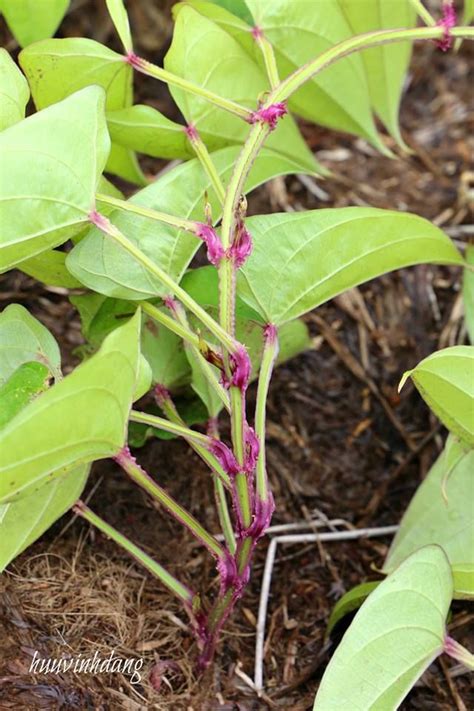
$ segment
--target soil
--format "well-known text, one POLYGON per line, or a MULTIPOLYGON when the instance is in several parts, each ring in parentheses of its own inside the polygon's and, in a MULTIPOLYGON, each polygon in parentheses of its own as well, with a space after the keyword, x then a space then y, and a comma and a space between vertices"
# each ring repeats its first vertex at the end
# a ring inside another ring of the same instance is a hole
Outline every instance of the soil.
MULTIPOLYGON (((225 629, 213 668, 201 679, 194 675, 195 648, 179 606, 157 583, 111 542, 68 514, 11 565, 0 581, 0 709, 187 709, 217 711, 275 709, 309 710, 324 669, 344 630, 339 628, 326 644, 324 637, 329 614, 339 596, 360 582, 377 579, 391 536, 337 542, 278 547, 269 602, 265 651, 265 695, 258 699, 252 688, 256 619, 268 538, 259 543, 250 585, 241 605, 225 629), (109 655, 144 659, 142 683, 133 685, 125 675, 31 674, 28 666, 36 649, 43 657, 109 655)), ((396 524, 443 445, 444 433, 412 387, 406 386, 399 397, 397 387, 401 374, 435 349, 464 341, 459 269, 423 266, 385 276, 307 315, 313 347, 276 371, 271 387, 268 410, 268 466, 277 508, 272 524, 340 521, 336 530, 396 524)), ((461 247, 474 232, 468 202, 474 178, 468 163, 473 147, 467 131, 473 112, 468 50, 442 55, 431 46, 416 47, 401 114, 402 131, 414 153, 405 156, 386 138, 398 157, 393 160, 380 156, 362 140, 303 123, 301 129, 321 163, 333 172, 325 181, 281 178, 254 192, 249 201, 251 213, 351 205, 368 205, 414 212, 440 224, 461 247)), ((177 525, 152 507, 144 495, 130 484, 111 461, 97 462, 84 495, 96 512, 128 535, 184 581, 200 588, 215 584, 212 562, 177 525)), ((218 530, 209 477, 205 468, 181 441, 152 441, 135 454, 168 491, 214 531, 218 530)), ((75 349, 82 342, 77 314, 62 290, 44 287, 17 271, 1 277, 1 304, 22 303, 54 332, 60 343, 66 371, 78 363, 75 349)), ((474 708, 474 697, 467 675, 448 659, 432 664, 402 706, 402 710, 445 711, 474 708)), ((166 3, 137 0, 130 4, 139 53, 160 62, 169 41, 171 24, 166 3)), ((115 41, 103 2, 75 1, 61 31, 64 36, 84 35, 114 46, 115 41)), ((459 642, 474 648, 473 609, 461 601, 453 606, 450 626, 459 642)), ((153 82, 137 80, 138 98, 174 116, 167 91, 153 82)), ((153 176, 162 166, 160 161, 144 159, 144 169, 153 176)), ((14 42, 3 27, 4 45, 14 52, 14 42)))

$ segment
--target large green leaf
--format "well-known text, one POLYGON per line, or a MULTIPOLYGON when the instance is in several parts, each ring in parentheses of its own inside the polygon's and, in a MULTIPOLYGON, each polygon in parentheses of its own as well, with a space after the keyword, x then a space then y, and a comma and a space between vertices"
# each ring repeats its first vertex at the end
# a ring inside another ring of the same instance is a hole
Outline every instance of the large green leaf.
POLYGON ((370 593, 382 582, 378 580, 359 584, 351 589, 340 598, 334 606, 331 612, 326 629, 326 636, 329 636, 336 626, 345 616, 361 607, 362 603, 366 600, 370 593))
POLYGON ((67 253, 53 249, 40 253, 35 256, 21 262, 18 266, 21 271, 37 280, 42 282, 50 286, 72 289, 82 287, 81 283, 71 275, 65 265, 67 253))
POLYGON ((3 13, 9 27, 19 44, 23 47, 31 43, 51 36, 55 33, 69 6, 69 0, 0 0, 0 9, 3 13))
POLYGON ((468 449, 451 436, 447 441, 445 448, 418 489, 403 517, 400 527, 393 541, 383 568, 384 572, 390 573, 410 554, 427 544, 437 544, 442 547, 448 558, 452 568, 454 583, 454 593, 456 597, 474 597, 474 524, 473 513, 474 491, 474 450, 468 449))
MULTIPOLYGON (((371 102, 374 109, 399 144, 404 146, 399 127, 398 116, 400 101, 407 70, 410 62, 412 46, 410 42, 400 42, 369 49, 361 53, 365 68, 371 102)), ((354 35, 378 30, 404 27, 409 28, 416 26, 416 13, 408 0, 364 0, 362 9, 360 0, 338 0, 354 35)))
POLYGON ((11 304, 3 310, 0 316, 0 385, 6 382, 17 369, 25 363, 36 361, 45 365, 56 381, 61 379, 61 373, 60 364, 61 360, 59 348, 52 334, 35 318, 22 306, 15 304, 11 304))
POLYGON ((0 505, 0 538, 2 542, 0 550, 0 573, 18 555, 33 543, 62 515, 77 501, 83 490, 89 473, 89 465, 82 465, 64 474, 61 474, 56 480, 44 486, 38 491, 12 503, 0 505))
MULTIPOLYGON (((113 51, 96 41, 84 38, 49 39, 36 43, 21 52, 19 58, 20 64, 29 82, 33 99, 37 108, 42 109, 65 98, 72 93, 92 84, 100 86, 106 91, 106 111, 114 111, 130 106, 133 100, 132 75, 133 71, 130 65, 125 62, 123 56, 113 51)), ((107 165, 107 170, 133 182, 141 184, 145 182, 135 158, 132 152, 120 146, 113 146, 107 165)))
MULTIPOLYGON (((352 31, 337 0, 327 0, 308 4, 307 0, 273 0, 269 3, 258 0, 246 0, 257 26, 261 28, 275 49, 280 76, 284 77, 330 48, 353 35, 352 31)), ((369 92, 362 58, 357 54, 353 54, 324 71, 294 94, 289 104, 290 108, 305 118, 332 128, 362 135, 383 151, 372 117, 369 92)), ((360 14, 365 15, 365 5, 360 14)))
POLYGON ((142 105, 137 105, 108 113, 107 118, 108 127, 112 141, 121 146, 147 155, 169 159, 178 158, 189 158, 194 157, 194 153, 190 145, 182 126, 168 119, 155 109, 150 106, 142 105))
POLYGON ((1 132, 0 137, 0 151, 2 167, 0 174, 0 273, 32 256, 62 243, 79 231, 88 220, 88 214, 95 204, 95 191, 108 154, 110 143, 106 127, 104 109, 104 91, 98 87, 91 86, 1 132))
POLYGON ((140 363, 139 341, 141 317, 138 310, 135 316, 108 336, 99 352, 23 409, 0 433, 0 449, 2 456, 0 467, 0 499, 2 503, 34 493, 37 489, 74 467, 117 454, 125 442, 128 416, 137 383, 140 363))
POLYGON ((25 78, 9 54, 5 49, 0 48, 0 131, 20 121, 24 118, 26 105, 28 102, 30 94, 28 84, 25 78))
POLYGON ((413 369, 405 373, 400 384, 400 390, 410 376, 423 398, 447 428, 470 446, 474 447, 474 346, 454 346, 436 352, 424 359, 413 369))
POLYGON ((315 711, 395 711, 419 677, 443 649, 445 634, 445 622, 452 596, 452 578, 448 560, 440 547, 432 545, 422 548, 408 558, 371 593, 358 612, 327 667, 317 693, 314 706, 315 711))
MULTIPOLYGON (((172 44, 165 58, 165 66, 168 70, 213 92, 244 105, 255 110, 257 98, 270 88, 263 72, 233 37, 215 23, 208 19, 188 5, 178 5, 172 44)), ((193 124, 206 138, 206 143, 211 150, 244 141, 250 127, 242 119, 210 104, 205 100, 170 86, 172 95, 188 122, 193 124)), ((318 165, 301 136, 293 119, 287 115, 267 141, 267 146, 284 155, 298 161, 307 171, 318 172, 318 165)))
POLYGON ((324 209, 305 212, 275 214, 252 217, 246 222, 254 241, 253 252, 239 274, 238 294, 269 322, 279 325, 309 311, 346 290, 391 270, 424 262, 435 263, 462 264, 462 258, 449 239, 441 230, 425 220, 415 215, 371 208, 324 209))
MULTIPOLYGON (((67 260, 67 267, 80 281, 91 289, 109 296, 127 299, 144 299, 167 293, 159 281, 153 278, 122 249, 94 228, 70 253, 67 260)), ((198 160, 194 159, 169 171, 149 186, 135 194, 130 201, 135 204, 192 219, 203 220, 206 194, 216 219, 220 216, 220 206, 211 183, 198 160)), ((113 223, 176 281, 180 280, 201 243, 194 235, 155 222, 149 219, 117 210, 109 216, 113 223)), ((274 176, 301 171, 301 166, 289 159, 285 159, 269 149, 263 149, 252 169, 245 189, 246 193, 274 176)), ((229 180, 239 149, 234 146, 212 153, 213 160, 224 183, 229 180)))

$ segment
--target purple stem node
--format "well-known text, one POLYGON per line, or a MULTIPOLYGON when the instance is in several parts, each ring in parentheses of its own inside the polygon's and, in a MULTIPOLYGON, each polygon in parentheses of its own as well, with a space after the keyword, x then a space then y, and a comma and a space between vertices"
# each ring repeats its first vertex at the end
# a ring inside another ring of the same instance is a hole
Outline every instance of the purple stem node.
POLYGON ((225 254, 222 244, 218 236, 212 226, 207 224, 198 222, 196 225, 196 235, 206 244, 207 250, 207 256, 210 263, 217 267, 225 254))
POLYGON ((442 38, 436 41, 436 45, 441 51, 446 52, 452 47, 453 41, 451 30, 457 23, 457 15, 453 2, 445 2, 443 5, 443 16, 436 24, 436 25, 444 28, 444 33, 442 38))
POLYGON ((253 112, 248 120, 251 125, 259 122, 267 124, 271 131, 275 130, 279 119, 288 113, 285 102, 278 102, 265 108, 261 108, 253 112))

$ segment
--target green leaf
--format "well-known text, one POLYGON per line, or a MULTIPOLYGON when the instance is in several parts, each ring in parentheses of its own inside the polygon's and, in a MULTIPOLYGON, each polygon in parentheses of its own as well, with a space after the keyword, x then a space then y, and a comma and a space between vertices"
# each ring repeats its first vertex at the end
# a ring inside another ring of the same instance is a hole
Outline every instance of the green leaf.
POLYGON ((0 223, 2 227, 0 238, 0 273, 26 259, 60 244, 79 231, 88 220, 88 214, 95 205, 95 191, 107 157, 110 145, 104 114, 104 93, 99 87, 91 86, 1 132, 0 137, 0 150, 2 165, 0 173, 0 223))
POLYGON ((0 536, 2 543, 0 554, 0 573, 17 556, 34 542, 77 501, 83 490, 89 473, 89 465, 82 465, 61 476, 38 491, 15 502, 8 504, 0 505, 0 536))
POLYGON ((107 113, 107 121, 110 135, 113 142, 128 149, 151 156, 169 159, 194 157, 194 153, 184 132, 183 126, 168 119, 155 109, 145 105, 136 105, 125 109, 107 113))
POLYGON ((249 24, 253 24, 253 19, 251 14, 244 0, 211 0, 212 3, 225 9, 232 13, 249 24))
MULTIPOLYGON (((231 35, 188 5, 181 4, 175 7, 177 15, 172 44, 165 58, 166 69, 219 95, 231 99, 252 109, 256 109, 256 99, 270 88, 264 73, 231 35)), ((188 123, 192 123, 203 135, 210 150, 238 143, 242 143, 248 134, 249 128, 245 121, 215 106, 211 107, 207 101, 170 86, 172 95, 188 123)), ((307 170, 314 173, 319 171, 318 165, 303 139, 292 117, 286 116, 267 140, 266 145, 281 154, 297 161, 307 170)))
POLYGON ((15 38, 22 47, 54 35, 69 6, 69 0, 0 0, 0 8, 11 31, 15 38))
POLYGON ((474 346, 454 346, 436 352, 424 359, 413 369, 404 373, 398 390, 402 388, 407 379, 411 377, 424 400, 447 428, 470 446, 474 446, 474 346))
POLYGON ((126 52, 132 51, 133 47, 128 16, 122 0, 106 0, 106 5, 113 23, 115 27, 126 52))
POLYGON ((447 236, 438 228, 416 215, 372 208, 350 207, 268 215, 252 217, 247 220, 247 226, 253 238, 254 248, 250 257, 239 273, 238 294, 250 305, 257 310, 266 321, 279 325, 311 310, 346 290, 389 271, 420 263, 462 264, 462 258, 447 236))
POLYGON ((8 52, 4 49, 0 47, 0 131, 22 120, 25 115, 25 109, 29 99, 30 94, 28 84, 25 78, 8 52))
POLYGON ((35 318, 22 306, 15 304, 11 304, 0 313, 0 385, 6 382, 17 369, 25 363, 35 361, 46 366, 49 372, 56 381, 62 379, 60 365, 61 360, 59 348, 53 336, 43 324, 35 318))
MULTIPOLYGON (((117 53, 95 41, 83 38, 69 38, 47 40, 37 43, 21 52, 19 58, 20 64, 28 80, 36 107, 42 109, 63 99, 78 90, 93 84, 100 86, 106 91, 106 111, 114 111, 130 106, 133 100, 132 76, 133 71, 130 65, 124 61, 123 55, 117 53)), ((129 150, 119 146, 113 146, 107 164, 107 170, 137 184, 142 184, 146 182, 134 156, 129 150)))
POLYGON ((474 597, 474 526, 472 512, 474 497, 474 451, 465 447, 450 435, 444 449, 419 487, 402 519, 400 527, 393 541, 383 568, 384 573, 391 573, 406 557, 427 544, 437 544, 442 547, 449 560, 453 572, 455 597, 474 597))
MULTIPOLYGON (((466 328, 469 336, 469 340, 473 346, 474 344, 474 272, 466 267, 463 274, 463 285, 462 289, 464 306, 465 320, 466 328)), ((471 265, 471 266, 474 271, 474 245, 468 245, 466 250, 465 257, 467 264, 471 265)))
POLYGON ((138 310, 134 317, 107 337, 99 352, 23 409, 0 433, 0 450, 2 454, 0 469, 0 503, 34 493, 38 488, 74 467, 117 454, 125 442, 128 417, 137 382, 140 355, 139 344, 141 317, 138 310))
POLYGON ((326 636, 328 637, 337 625, 345 616, 361 607, 362 603, 366 600, 370 593, 378 587, 381 582, 381 580, 359 584, 343 595, 337 602, 333 608, 330 615, 326 630, 326 636))
POLYGON ((53 250, 49 250, 21 262, 18 267, 21 271, 37 280, 42 282, 50 286, 72 289, 82 287, 81 283, 71 275, 65 265, 67 254, 64 252, 53 250))
MULTIPOLYGON (((363 51, 360 55, 364 63, 371 103, 374 109, 394 138, 402 147, 406 148, 400 133, 398 117, 400 101, 407 71, 410 62, 412 47, 411 42, 400 42, 363 51)), ((408 0, 389 1, 385 0, 364 0, 362 12, 359 0, 339 0, 343 12, 354 35, 385 29, 411 28, 416 26, 416 13, 408 0)))
MULTIPOLYGON (((330 48, 354 35, 337 0, 313 3, 309 12, 307 0, 273 0, 267 3, 256 0, 245 0, 257 24, 274 47, 280 75, 283 79, 295 70, 330 48)), ((304 118, 337 130, 347 131, 364 137, 381 150, 386 151, 376 131, 371 112, 369 91, 362 58, 357 54, 353 54, 325 70, 294 94, 289 103, 290 108, 304 118)), ((366 8, 364 2, 364 10, 360 14, 365 16, 366 8)))
POLYGON ((49 371, 45 365, 37 361, 22 364, 0 388, 0 429, 8 422, 30 402, 35 397, 46 390, 48 381, 49 371))
POLYGON ((426 546, 409 557, 371 593, 358 612, 329 663, 319 687, 314 706, 315 711, 341 711, 346 708, 355 711, 395 711, 424 671, 443 650, 446 618, 452 597, 452 578, 448 561, 442 549, 437 546, 426 546))
MULTIPOLYGON (((139 300, 166 294, 166 290, 122 249, 106 237, 94 227, 86 237, 72 250, 67 259, 67 266, 73 275, 92 290, 118 298, 139 300)), ((136 193, 129 201, 134 204, 196 220, 203 220, 206 194, 216 221, 221 213, 221 208, 210 181, 197 158, 169 171, 146 188, 136 193)), ((110 219, 123 233, 148 255, 176 281, 180 281, 192 258, 201 245, 200 241, 193 235, 139 216, 117 210, 111 214, 110 219)), ((292 160, 283 158, 269 149, 263 149, 252 169, 244 192, 248 192, 262 183, 278 175, 302 171, 292 160)), ((234 146, 216 152, 211 156, 224 183, 229 180, 239 149, 234 146)))
MULTIPOLYGON (((153 384, 160 383, 170 390, 174 390, 188 383, 190 379, 190 370, 181 339, 165 327, 144 314, 142 319, 141 342, 142 353, 151 367, 153 384)), ((85 295, 71 296, 70 300, 80 313, 83 333, 93 349, 97 349, 107 335, 116 329, 134 310, 134 305, 130 301, 108 298, 96 293, 90 293, 85 295)))

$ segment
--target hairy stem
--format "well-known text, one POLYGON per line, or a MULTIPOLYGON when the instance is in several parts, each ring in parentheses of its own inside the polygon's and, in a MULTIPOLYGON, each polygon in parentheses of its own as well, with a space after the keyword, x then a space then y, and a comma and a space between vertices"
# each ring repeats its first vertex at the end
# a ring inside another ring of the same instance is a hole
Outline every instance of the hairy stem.
POLYGON ((185 128, 186 134, 197 157, 209 178, 221 205, 223 204, 225 196, 225 190, 221 179, 214 164, 207 148, 196 129, 191 125, 185 128))
POLYGON ((82 501, 78 501, 73 508, 73 512, 88 521, 125 550, 131 555, 142 565, 165 585, 167 589, 180 599, 186 606, 196 611, 200 606, 199 596, 181 583, 162 566, 155 561, 137 546, 98 516, 89 509, 82 501))
POLYGON ((169 433, 206 446, 210 446, 211 442, 210 438, 206 435, 191 429, 183 425, 172 422, 164 418, 144 412, 140 412, 132 409, 130 413, 129 419, 134 422, 146 424, 169 433))
POLYGON ((261 51, 263 57, 268 78, 272 89, 274 89, 279 85, 280 81, 274 50, 272 45, 259 28, 254 28, 252 34, 261 51))
MULTIPOLYGON (((223 489, 231 490, 232 486, 229 476, 217 459, 209 450, 206 446, 197 443, 194 439, 186 438, 187 442, 192 448, 210 468, 217 476, 214 478, 214 482, 219 482, 223 489)), ((180 416, 169 395, 158 397, 160 407, 161 407, 170 421, 185 427, 185 423, 180 416)))
POLYGON ((422 19, 425 24, 426 25, 431 27, 436 26, 436 21, 430 13, 424 6, 421 0, 408 0, 416 12, 418 16, 422 19))
MULTIPOLYGON (((320 56, 299 68, 289 75, 271 95, 266 105, 275 102, 285 101, 308 81, 339 60, 357 51, 382 45, 404 41, 425 40, 439 40, 443 38, 446 29, 440 26, 408 29, 398 29, 377 31, 349 38, 325 51, 320 56)), ((450 34, 455 38, 474 39, 474 27, 460 27, 450 28, 450 34)))
POLYGON ((116 456, 116 460, 129 477, 149 494, 157 501, 178 521, 188 529, 194 536, 215 558, 225 560, 226 556, 225 550, 215 538, 198 522, 196 518, 177 503, 161 486, 156 483, 140 465, 138 465, 126 448, 116 456))
POLYGON ((192 221, 187 219, 176 217, 172 215, 137 205, 129 201, 123 200, 106 195, 100 194, 96 194, 96 198, 99 203, 107 204, 120 210, 134 214, 184 230, 194 234, 197 236, 198 228, 196 221, 192 221))
POLYGON ((265 341, 258 382, 255 416, 255 431, 260 443, 260 448, 256 468, 256 489, 258 497, 263 501, 268 501, 268 482, 266 468, 265 445, 266 403, 273 368, 278 352, 278 338, 276 329, 273 325, 269 324, 265 329, 264 337, 265 341))
POLYGON ((220 96, 210 91, 205 88, 174 74, 144 59, 137 56, 133 53, 129 53, 124 59, 136 70, 146 75, 162 81, 170 86, 174 86, 190 94, 192 94, 204 99, 210 103, 235 115, 247 121, 250 119, 252 112, 245 107, 231 100, 220 96))

